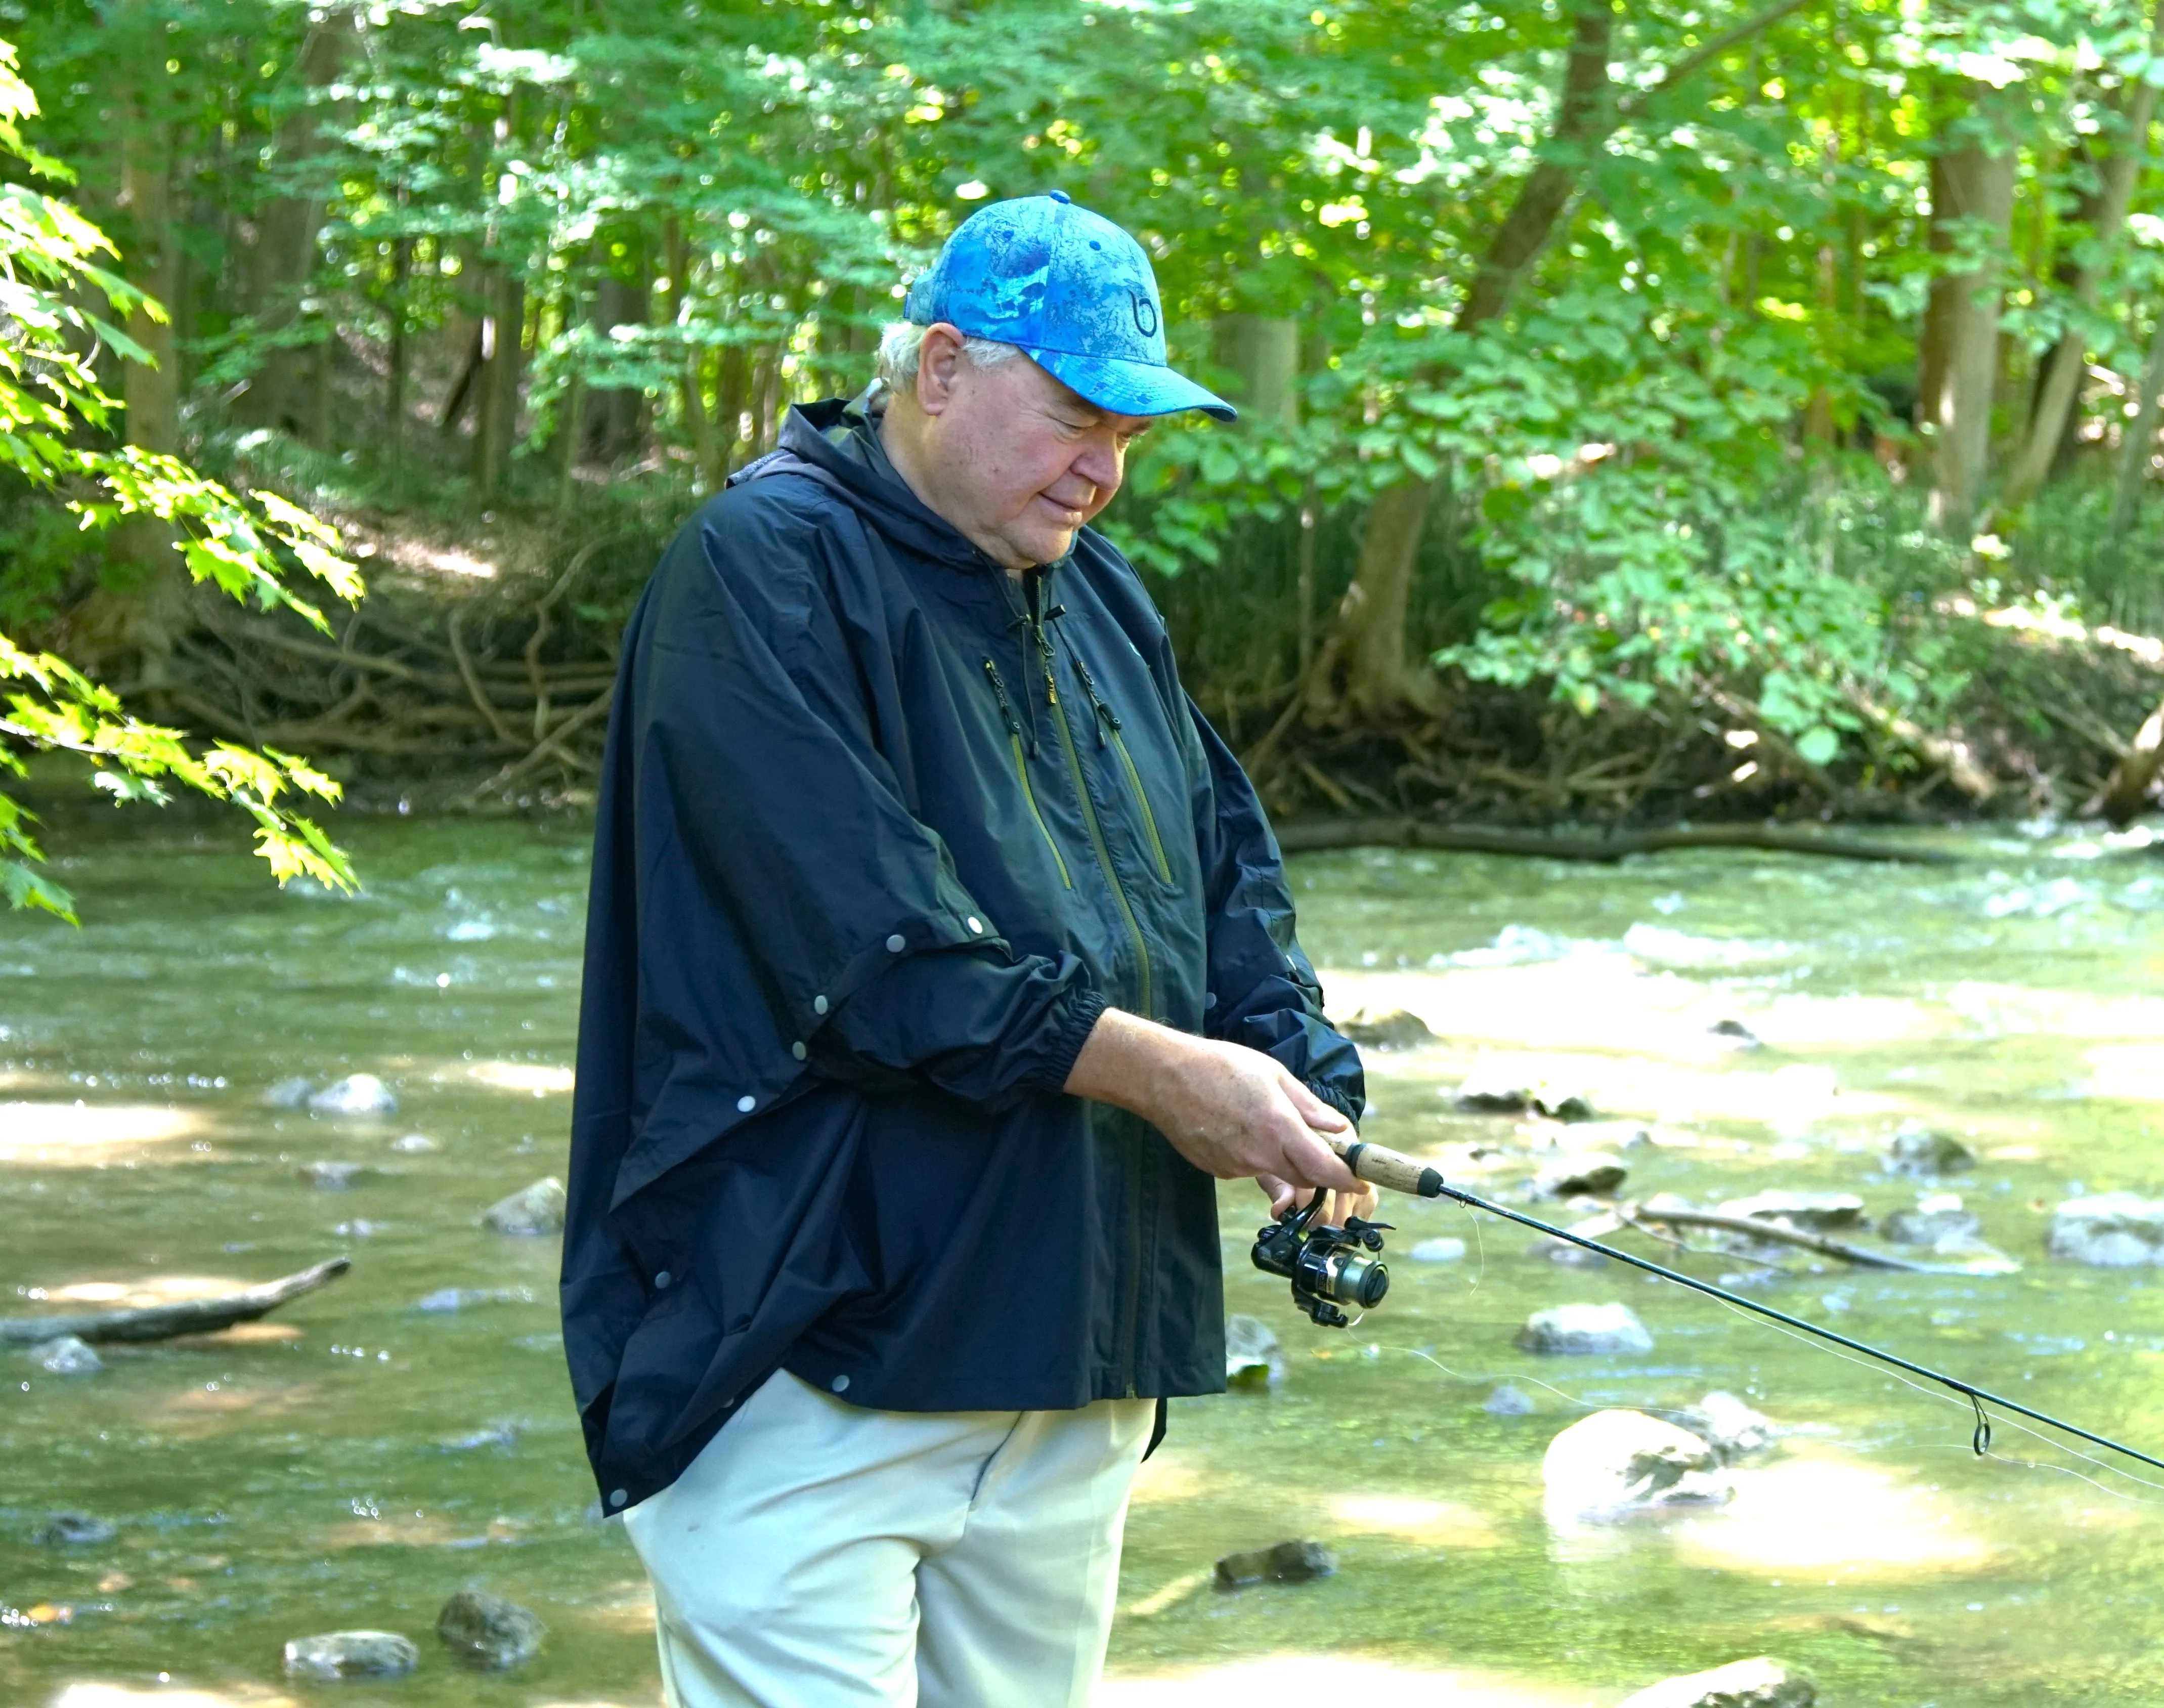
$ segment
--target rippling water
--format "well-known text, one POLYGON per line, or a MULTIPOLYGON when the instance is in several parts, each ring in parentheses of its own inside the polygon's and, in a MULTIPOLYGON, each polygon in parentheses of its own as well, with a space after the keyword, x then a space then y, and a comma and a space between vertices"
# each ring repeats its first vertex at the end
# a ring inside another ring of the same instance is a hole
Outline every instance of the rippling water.
MULTIPOLYGON (((358 901, 271 890, 256 862, 181 822, 113 817, 70 839, 86 927, 0 917, 0 1309, 26 1311, 265 1280, 350 1251, 352 1274, 249 1331, 106 1355, 104 1373, 64 1379, 0 1351, 0 1702, 116 1708, 134 1696, 199 1708, 324 1696, 280 1675, 286 1638, 355 1626, 405 1631, 423 1650, 412 1679, 328 1692, 347 1704, 650 1704, 650 1603, 619 1527, 595 1521, 554 1329, 554 1242, 507 1240, 476 1225, 493 1200, 562 1168, 585 870, 584 832, 491 823, 362 822, 349 831, 368 882, 358 901), (467 1582, 531 1605, 551 1627, 543 1656, 517 1674, 481 1679, 454 1669, 431 1634, 437 1608, 467 1582), (395 1117, 340 1119, 266 1104, 276 1081, 375 1073, 400 1096, 395 1117), (30 1540, 61 1509, 109 1520, 112 1542, 64 1548, 30 1540), (360 1164, 345 1190, 313 1187, 301 1169, 319 1160, 360 1164), (419 1306, 449 1287, 489 1293, 454 1311, 419 1306)), ((1631 1272, 1557 1264, 1521 1229, 1398 1201, 1390 1299, 1349 1334, 1312 1330, 1245 1260, 1260 1197, 1225 1189, 1231 1304, 1275 1329, 1288 1369, 1274 1390, 1184 1403, 1137 1491, 1108 1704, 1208 1703, 1326 1689, 1368 1704, 1608 1705, 1659 1677, 1770 1652, 1813 1671, 1825 1703, 1948 1708, 2160 1701, 2164 1494, 2001 1427, 1996 1461, 1972 1458, 1967 1411, 1631 1272), (1730 1388, 1794 1432, 1738 1474, 1728 1507, 1564 1534, 1542 1516, 1540 1457, 1556 1432, 1591 1407, 1683 1405, 1730 1388), (1513 1348, 1516 1326, 1542 1305, 1625 1301, 1657 1337, 1650 1356, 1540 1359, 1513 1348), (1300 1535, 1328 1541, 1341 1569, 1324 1582, 1217 1595, 1202 1579, 1216 1555, 1300 1535), (1411 1263, 1412 1243, 1462 1238, 1463 1260, 1411 1263), (1505 1381, 1532 1398, 1530 1416, 1483 1409, 1505 1381)), ((1375 1140, 1428 1154, 1519 1202, 1556 1134, 1543 1124, 1455 1114, 1448 1094, 1474 1069, 1584 1090, 1603 1114, 1648 1127, 1625 1191, 1712 1201, 1770 1186, 1856 1191, 1875 1215, 1913 1204, 1919 1185, 1884 1171, 1879 1147, 1905 1121, 1962 1135, 1980 1163, 1949 1182, 2021 1272, 1996 1278, 1809 1270, 1755 1276, 1756 1295, 2164 1453, 2164 1313, 2146 1272, 2076 1269, 2044 1257, 2046 1212, 2073 1192, 2163 1190, 2164 1000, 2154 995, 2164 875, 2146 854, 2009 838, 1957 868, 1878 868, 1729 853, 1668 855, 1607 870, 1470 857, 1346 854, 1298 864, 1305 932, 1337 1011, 1409 1009, 1438 1034, 1431 1046, 1372 1055, 1375 1140), (1709 1028, 1737 1021, 1766 1046, 1737 1052, 1709 1028)), ((1751 1267, 1720 1255, 1686 1260, 1710 1278, 1751 1267)))

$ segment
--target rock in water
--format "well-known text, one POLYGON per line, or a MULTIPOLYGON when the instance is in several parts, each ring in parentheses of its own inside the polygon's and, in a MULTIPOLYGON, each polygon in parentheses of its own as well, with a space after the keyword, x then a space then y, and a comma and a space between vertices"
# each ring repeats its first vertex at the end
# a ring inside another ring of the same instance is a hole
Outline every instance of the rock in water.
POLYGON ((398 1101, 388 1085, 375 1075, 363 1073, 349 1075, 307 1097, 307 1106, 315 1112, 338 1116, 360 1117, 386 1115, 396 1112, 398 1101))
POLYGON ((113 1541, 118 1534, 116 1527, 110 1522, 79 1511, 61 1511, 50 1514, 33 1533, 32 1541, 39 1545, 55 1547, 95 1546, 113 1541))
POLYGON ((1974 1168, 1976 1154, 1965 1144, 1951 1135, 1910 1125, 1897 1132, 1887 1146, 1887 1165, 1892 1172, 1928 1179, 1974 1168))
POLYGON ((1628 1698, 1620 1708, 1812 1708, 1818 1700, 1810 1678, 1767 1657, 1736 1662, 1709 1671, 1665 1679, 1628 1698))
POLYGON ((1592 1414, 1564 1429, 1552 1441, 1543 1459, 1544 1509, 1552 1523, 1610 1523, 1652 1508, 1725 1503, 1733 1493, 1712 1449, 1700 1437, 1672 1424, 1635 1411, 1610 1410, 1592 1414))
POLYGON ((1482 1411, 1492 1416, 1507 1417, 1530 1416, 1536 1410, 1535 1401, 1520 1388, 1510 1384, 1504 1384, 1496 1387, 1483 1403, 1482 1411))
POLYGON ((1407 1255, 1412 1261, 1433 1264, 1459 1261, 1466 1255, 1467 1247, 1464 1240, 1453 1237, 1438 1237, 1418 1242, 1410 1248, 1407 1255))
POLYGON ((499 1671, 523 1664, 538 1653, 546 1630, 542 1620, 529 1610, 486 1590, 468 1587, 454 1595, 442 1610, 436 1627, 439 1636, 462 1663, 485 1669, 499 1671))
POLYGON ((1794 1191, 1773 1189, 1720 1203, 1716 1207, 1718 1214, 1759 1219, 1784 1221, 1798 1230, 1822 1232, 1860 1227, 1864 1223, 1862 1200, 1854 1195, 1837 1192, 1794 1191))
POLYGON ((280 1079, 265 1090, 263 1101, 270 1107, 282 1109, 297 1109, 304 1106, 316 1088, 315 1082, 305 1077, 296 1076, 280 1079))
POLYGON ((1941 1193, 1922 1196, 1915 1209, 1894 1211, 1885 1218, 1882 1229, 1885 1238, 1894 1244, 1933 1247, 1949 1251, 1978 1242, 1981 1235, 1981 1217, 1964 1209, 1959 1195, 1941 1193))
POLYGON ((1246 1315, 1234 1315, 1226 1321, 1225 1333, 1227 1385, 1237 1390, 1253 1390, 1274 1386, 1284 1380, 1287 1364, 1276 1335, 1262 1320, 1246 1315))
POLYGON ((1706 1394, 1697 1406, 1686 1409, 1676 1417, 1675 1422, 1705 1442, 1723 1466, 1769 1447, 1778 1432, 1772 1422, 1733 1394, 1718 1390, 1706 1394))
POLYGON ((410 1154, 433 1153, 440 1150, 441 1147, 436 1141, 420 1133, 411 1133, 404 1135, 392 1142, 390 1148, 396 1152, 410 1154))
POLYGON ((500 1233, 516 1236, 538 1236, 561 1232, 565 1225, 566 1200, 564 1185, 554 1177, 547 1177, 500 1201, 485 1211, 485 1225, 500 1233))
POLYGON ((1226 1590, 1267 1581, 1299 1583, 1331 1574, 1335 1569, 1334 1558, 1321 1544, 1310 1540, 1287 1540, 1268 1548, 1228 1555, 1216 1562, 1214 1581, 1217 1589, 1226 1590))
POLYGON ((320 1160, 302 1164, 297 1171, 300 1178, 316 1189, 322 1190, 344 1190, 349 1188, 361 1171, 361 1164, 356 1162, 320 1160))
POLYGON ((1374 1048, 1393 1050, 1415 1048, 1436 1042, 1436 1035, 1420 1017, 1403 1009, 1376 1013, 1363 1009, 1349 1017, 1338 1029, 1355 1044, 1374 1048))
POLYGON ((328 1681, 360 1678, 397 1678, 412 1673, 420 1662, 418 1647, 402 1634, 380 1631, 359 1630, 322 1634, 290 1640, 283 1648, 284 1671, 297 1678, 328 1681))
POLYGON ((1725 1047, 1739 1051, 1748 1051, 1763 1048, 1763 1042, 1742 1022, 1731 1017, 1715 1022, 1709 1029, 1709 1033, 1725 1047))
POLYGON ((1515 1339, 1521 1350, 1547 1354, 1649 1353, 1654 1348, 1653 1337, 1628 1306, 1618 1301, 1601 1305, 1571 1304, 1536 1311, 1527 1319, 1515 1339))
POLYGON ((102 1359, 92 1346, 71 1334, 42 1343, 32 1350, 39 1367, 48 1373, 65 1376, 87 1375, 98 1373, 105 1368, 102 1359))
POLYGON ((1482 1113, 1520 1113, 1531 1106, 1533 1090, 1521 1076, 1514 1075, 1507 1069, 1478 1064, 1460 1086, 1455 1096, 1455 1106, 1460 1112, 1482 1113))
POLYGON ((2131 1192, 2118 1191, 2065 1201, 2055 1209, 2046 1238, 2047 1251, 2056 1258, 2103 1267, 2133 1267, 2164 1262, 2164 1201, 2146 1200, 2131 1192))
POLYGON ((1542 1113, 1558 1121, 1573 1123, 1593 1122, 1598 1118, 1598 1111, 1590 1096, 1583 1090, 1563 1086, 1544 1085, 1536 1090, 1532 1099, 1532 1106, 1542 1113))
POLYGON ((427 1313, 451 1313, 477 1306, 533 1302, 533 1293, 527 1288, 493 1288, 486 1289, 450 1287, 435 1290, 417 1301, 415 1309, 427 1313))
POLYGON ((1583 1195, 1607 1196, 1618 1190, 1628 1175, 1627 1166, 1617 1157, 1594 1151, 1574 1153, 1543 1165, 1536 1175, 1534 1184, 1538 1190, 1552 1196, 1568 1197, 1583 1195))

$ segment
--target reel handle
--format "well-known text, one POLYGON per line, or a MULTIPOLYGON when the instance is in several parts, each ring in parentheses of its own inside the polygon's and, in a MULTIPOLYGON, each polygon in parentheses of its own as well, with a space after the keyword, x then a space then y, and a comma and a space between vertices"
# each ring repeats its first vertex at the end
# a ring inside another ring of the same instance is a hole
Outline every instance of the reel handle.
POLYGON ((1341 1135, 1320 1134, 1358 1178, 1382 1187, 1416 1196, 1436 1197, 1442 1195, 1443 1178, 1437 1169, 1392 1149, 1341 1135))

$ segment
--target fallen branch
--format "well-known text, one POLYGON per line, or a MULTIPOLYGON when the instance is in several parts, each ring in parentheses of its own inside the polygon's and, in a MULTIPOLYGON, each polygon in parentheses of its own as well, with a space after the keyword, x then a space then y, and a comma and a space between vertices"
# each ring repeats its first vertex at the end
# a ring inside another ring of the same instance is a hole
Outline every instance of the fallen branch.
POLYGON ((92 1343, 128 1343, 158 1341, 184 1335, 212 1332, 261 1318, 274 1309, 347 1273, 351 1259, 339 1256, 293 1274, 232 1294, 171 1304, 74 1315, 0 1319, 0 1345, 38 1345, 67 1335, 92 1343))
POLYGON ((1758 1241, 1795 1247, 1860 1267, 1916 1274, 1971 1274, 2006 1272, 1995 1266, 1948 1265, 1918 1262, 1801 1230, 1783 1222, 1692 1210, 1658 1209, 1641 1203, 1619 1208, 1617 1217, 1626 1225, 1636 1227, 1641 1221, 1657 1222, 1673 1227, 1695 1227, 1715 1230, 1758 1241))
POLYGON ((1765 825, 1719 825, 1578 835, 1437 823, 1409 818, 1349 818, 1287 824, 1278 830, 1279 844, 1287 853, 1395 845, 1452 852, 1489 853, 1594 862, 1612 862, 1636 854, 1694 848, 1741 848, 1870 861, 1942 865, 1957 863, 1965 856, 1945 850, 1908 846, 1838 834, 1765 825))

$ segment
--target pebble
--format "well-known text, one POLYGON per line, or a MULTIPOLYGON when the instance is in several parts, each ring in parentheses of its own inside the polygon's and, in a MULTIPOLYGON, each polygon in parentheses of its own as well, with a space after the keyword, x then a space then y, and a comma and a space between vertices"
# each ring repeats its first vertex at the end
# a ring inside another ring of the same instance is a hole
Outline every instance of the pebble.
POLYGON ((439 1152, 442 1148, 439 1143, 423 1133, 413 1133, 404 1135, 391 1142, 390 1148, 395 1152, 411 1154, 439 1152))
POLYGON ((1978 1159, 1969 1147, 1951 1135, 1916 1126, 1906 1126, 1894 1134, 1887 1148, 1887 1167, 1893 1172, 1925 1179, 1972 1169, 1978 1159))
POLYGON ((419 1650, 411 1640, 394 1632, 357 1630, 321 1634, 291 1640, 283 1647, 284 1669, 290 1676, 328 1681, 359 1678, 397 1678, 412 1673, 419 1663, 419 1650))
POLYGON ((76 1336, 62 1336, 33 1348, 33 1355, 39 1367, 50 1374, 65 1376, 88 1375, 98 1373, 105 1368, 102 1359, 92 1347, 76 1336))
POLYGON ((349 1189, 361 1171, 363 1166, 357 1162, 320 1160, 302 1164, 297 1171, 300 1178, 318 1190, 339 1191, 349 1189))
POLYGON ((94 1546, 113 1541, 118 1533, 116 1527, 104 1520, 78 1511, 60 1511, 50 1514, 33 1532, 32 1539, 37 1545, 55 1547, 94 1546))
POLYGON ((1552 1439, 1543 1458, 1544 1511, 1552 1523, 1610 1523, 1652 1508, 1724 1504, 1733 1494, 1732 1485, 1720 1472, 1718 1456, 1703 1439, 1674 1424, 1633 1410, 1612 1409, 1596 1412, 1568 1426, 1552 1439))
POLYGON ((1718 1204, 1716 1212, 1723 1215, 1787 1222, 1799 1230, 1824 1232, 1865 1226, 1862 1199, 1848 1193, 1798 1191, 1771 1189, 1718 1204))
POLYGON ((1630 1308, 1619 1301, 1604 1304, 1568 1304, 1534 1312, 1519 1330, 1515 1343, 1521 1350, 1544 1354, 1650 1353, 1655 1345, 1652 1337, 1630 1308))
POLYGON ((1582 1195, 1607 1196, 1618 1189, 1628 1175, 1627 1167, 1619 1158, 1600 1152, 1590 1151, 1573 1154, 1546 1164, 1536 1173, 1534 1184, 1538 1190, 1550 1196, 1568 1197, 1582 1195))
POLYGON ((1226 1555, 1215 1563, 1214 1582, 1216 1588, 1226 1591, 1262 1582, 1300 1583, 1329 1575, 1335 1571, 1335 1559, 1320 1542, 1306 1540, 1287 1540, 1268 1548, 1226 1555))
POLYGON ((1347 1017, 1337 1029, 1354 1043, 1368 1048, 1388 1050, 1416 1048, 1436 1042, 1436 1034, 1419 1016, 1401 1009, 1375 1014, 1363 1009, 1347 1017))
POLYGON ((1669 1678, 1630 1696, 1620 1708, 1813 1708, 1818 1699, 1812 1679, 1770 1658, 1762 1657, 1737 1662, 1701 1673, 1669 1678))
POLYGON ((1679 1412, 1674 1421, 1704 1442, 1724 1466, 1767 1448, 1778 1433, 1776 1425, 1739 1397, 1723 1390, 1707 1393, 1696 1406, 1679 1412))
POLYGON ((527 1237, 560 1232, 565 1225, 566 1200, 564 1185, 554 1177, 547 1177, 503 1198, 486 1211, 483 1219, 487 1227, 502 1234, 527 1237))
POLYGON ((1466 1256, 1467 1246, 1464 1240, 1453 1237, 1439 1237, 1420 1241, 1410 1248, 1407 1254, 1411 1260, 1422 1263, 1438 1264, 1459 1261, 1466 1256))
POLYGON ((1497 1386, 1483 1403, 1482 1410, 1489 1415, 1502 1417, 1515 1417, 1531 1415, 1536 1408, 1535 1401, 1522 1390, 1512 1384, 1504 1384, 1497 1386))
POLYGON ((1226 1322, 1226 1371, 1228 1385, 1235 1390, 1254 1390, 1276 1386, 1284 1380, 1288 1365, 1277 1336, 1267 1324, 1252 1315, 1235 1314, 1226 1322))
POLYGON ((398 1107, 397 1099, 385 1082, 372 1074, 361 1073, 349 1075, 307 1097, 307 1106, 314 1112, 339 1116, 365 1117, 393 1114, 398 1107))
POLYGON ((2119 1191, 2070 1199, 2056 1206, 2046 1236, 2046 1249, 2053 1257, 2101 1267, 2125 1268, 2164 1263, 2164 1201, 2146 1200, 2132 1192, 2119 1191))
POLYGON ((546 1627, 538 1616, 527 1608, 486 1590, 469 1586, 453 1595, 442 1608, 437 1625, 438 1634, 462 1663, 486 1670, 502 1670, 523 1664, 538 1653, 546 1627))
POLYGON ((447 1313, 484 1305, 533 1302, 532 1291, 526 1288, 499 1288, 489 1289, 451 1287, 437 1290, 418 1301, 415 1308, 424 1312, 447 1313))

